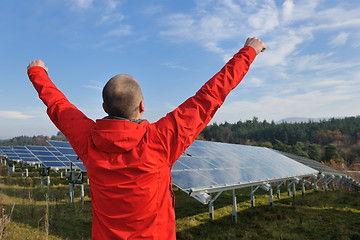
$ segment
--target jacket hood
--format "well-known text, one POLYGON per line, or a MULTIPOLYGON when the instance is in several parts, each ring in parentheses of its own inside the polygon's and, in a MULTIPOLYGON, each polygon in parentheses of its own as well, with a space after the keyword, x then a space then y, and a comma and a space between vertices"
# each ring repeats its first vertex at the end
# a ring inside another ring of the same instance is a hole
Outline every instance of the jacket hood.
POLYGON ((149 124, 148 120, 138 123, 127 120, 109 119, 97 119, 96 121, 95 128, 91 132, 91 137, 96 147, 100 150, 104 152, 113 153, 123 153, 127 152, 131 150, 138 145, 141 140, 146 132, 146 128, 149 124))

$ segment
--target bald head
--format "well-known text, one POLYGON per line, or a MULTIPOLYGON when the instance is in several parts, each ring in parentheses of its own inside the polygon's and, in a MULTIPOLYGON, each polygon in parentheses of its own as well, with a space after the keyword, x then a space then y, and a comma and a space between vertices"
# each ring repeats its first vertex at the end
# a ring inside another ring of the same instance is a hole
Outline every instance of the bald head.
POLYGON ((143 110, 139 109, 140 105, 140 103, 142 104, 143 97, 140 86, 136 80, 129 75, 121 74, 115 76, 109 80, 103 89, 102 95, 103 95, 104 108, 107 113, 111 116, 121 117, 129 119, 137 119, 139 111, 142 112, 143 110))

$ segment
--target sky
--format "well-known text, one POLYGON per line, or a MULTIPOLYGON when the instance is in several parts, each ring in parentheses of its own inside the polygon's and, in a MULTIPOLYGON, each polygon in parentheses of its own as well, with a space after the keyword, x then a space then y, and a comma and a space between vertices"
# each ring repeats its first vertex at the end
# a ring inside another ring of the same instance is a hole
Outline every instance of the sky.
POLYGON ((155 1, 137 0, 2 0, 0 11, 0 139, 24 135, 55 135, 58 131, 46 115, 46 109, 28 79, 25 68, 33 59, 42 59, 49 69, 49 76, 66 97, 91 119, 103 118, 101 91, 106 82, 115 75, 124 73, 132 75, 141 85, 145 103, 145 112, 143 116, 151 122, 155 122, 190 97, 228 61, 244 44, 247 37, 259 37, 267 46, 267 50, 257 56, 248 73, 238 87, 232 91, 212 121, 218 123, 252 120, 256 116, 259 120, 276 121, 291 117, 320 118, 358 116, 360 111, 360 2, 352 0, 337 1, 333 0, 186 0, 182 1, 162 0, 155 1))

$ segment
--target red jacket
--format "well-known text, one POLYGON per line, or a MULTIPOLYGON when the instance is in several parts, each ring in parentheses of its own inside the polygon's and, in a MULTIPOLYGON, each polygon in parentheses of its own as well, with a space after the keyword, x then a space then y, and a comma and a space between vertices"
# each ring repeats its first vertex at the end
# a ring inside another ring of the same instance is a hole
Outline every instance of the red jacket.
POLYGON ((238 85, 246 73, 256 54, 254 49, 250 47, 244 47, 212 78, 192 97, 157 122, 151 124, 147 121, 136 123, 125 120, 99 119, 95 122, 87 117, 73 105, 66 98, 54 85, 42 67, 33 67, 28 70, 28 75, 44 104, 48 107, 47 112, 51 120, 68 139, 74 150, 86 166, 90 184, 93 213, 92 234, 93 239, 176 239, 175 228, 174 195, 172 191, 171 168, 173 164, 209 122, 217 110, 221 106, 229 92, 238 85))

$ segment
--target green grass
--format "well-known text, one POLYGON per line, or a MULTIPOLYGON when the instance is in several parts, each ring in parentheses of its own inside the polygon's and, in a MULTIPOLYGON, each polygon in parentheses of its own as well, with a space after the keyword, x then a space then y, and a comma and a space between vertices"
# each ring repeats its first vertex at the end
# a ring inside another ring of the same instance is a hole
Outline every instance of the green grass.
MULTIPOLYGON (((331 240, 360 239, 360 193, 340 190, 332 191, 319 191, 307 190, 305 196, 301 196, 301 191, 297 190, 297 196, 294 201, 283 188, 280 200, 274 199, 274 207, 270 207, 267 193, 261 189, 256 192, 256 207, 250 208, 250 188, 236 190, 238 214, 238 223, 234 224, 232 220, 232 191, 226 191, 215 202, 215 220, 210 220, 209 215, 208 205, 204 205, 175 188, 176 202, 176 224, 177 238, 189 240, 194 239, 285 239, 293 240, 300 239, 327 239, 331 240)), ((35 168, 30 170, 28 179, 23 179, 18 172, 12 175, 8 174, 6 167, 0 166, 0 209, 5 209, 5 216, 10 215, 11 209, 15 203, 10 222, 6 226, 2 239, 91 239, 91 223, 92 219, 91 204, 89 193, 89 186, 85 184, 85 204, 80 203, 80 187, 75 187, 75 203, 71 205, 69 197, 69 186, 66 178, 60 178, 60 173, 51 173, 51 185, 49 189, 40 187, 40 178, 35 168)))

